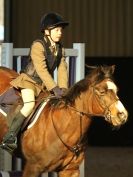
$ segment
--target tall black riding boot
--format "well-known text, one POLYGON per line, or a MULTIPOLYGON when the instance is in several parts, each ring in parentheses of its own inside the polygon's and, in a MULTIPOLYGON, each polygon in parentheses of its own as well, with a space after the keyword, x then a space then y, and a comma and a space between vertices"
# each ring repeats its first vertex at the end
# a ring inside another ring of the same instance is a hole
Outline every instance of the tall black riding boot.
POLYGON ((15 148, 16 150, 17 146, 17 135, 21 127, 21 126, 25 119, 25 116, 20 113, 22 112, 19 112, 15 117, 12 122, 10 127, 8 131, 5 135, 1 144, 0 145, 1 148, 6 150, 10 153, 12 154, 15 148))

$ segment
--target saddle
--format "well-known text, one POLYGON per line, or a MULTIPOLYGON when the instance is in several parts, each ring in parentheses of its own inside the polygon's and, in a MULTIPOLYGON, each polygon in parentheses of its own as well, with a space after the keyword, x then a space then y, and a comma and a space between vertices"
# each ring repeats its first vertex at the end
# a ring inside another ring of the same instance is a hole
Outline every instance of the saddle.
MULTIPOLYGON (((9 89, 4 92, 4 93, 0 95, 0 112, 3 116, 7 117, 8 125, 9 123, 9 126, 12 121, 15 113, 16 115, 22 107, 23 106, 23 102, 21 97, 21 93, 14 88, 12 87, 9 88, 9 89)), ((38 97, 36 98, 35 102, 35 106, 32 112, 25 120, 21 128, 22 133, 32 121, 34 121, 35 116, 37 111, 41 106, 42 103, 46 100, 47 100, 51 93, 46 90, 44 90, 44 91, 40 93, 38 97)))

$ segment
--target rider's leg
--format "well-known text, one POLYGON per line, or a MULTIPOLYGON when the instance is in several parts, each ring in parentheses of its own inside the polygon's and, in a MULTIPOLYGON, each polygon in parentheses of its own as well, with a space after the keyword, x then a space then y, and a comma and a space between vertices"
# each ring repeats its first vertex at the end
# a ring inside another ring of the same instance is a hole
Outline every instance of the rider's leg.
POLYGON ((27 116, 31 113, 35 105, 35 98, 34 91, 31 89, 22 89, 21 91, 22 97, 24 104, 24 105, 17 115, 15 115, 15 116, 8 131, 4 137, 2 142, 1 147, 4 149, 10 149, 8 148, 15 149, 17 147, 16 143, 17 139, 16 137, 20 129, 22 124, 27 116))
POLYGON ((28 117, 32 111, 35 105, 35 95, 33 90, 31 89, 22 89, 21 92, 22 97, 24 105, 20 111, 25 117, 28 117))

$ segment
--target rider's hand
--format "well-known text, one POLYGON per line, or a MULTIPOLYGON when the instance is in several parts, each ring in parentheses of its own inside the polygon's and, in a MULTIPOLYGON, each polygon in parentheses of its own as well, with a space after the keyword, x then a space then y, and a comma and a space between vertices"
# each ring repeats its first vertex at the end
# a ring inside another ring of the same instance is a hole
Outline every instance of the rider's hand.
POLYGON ((63 95, 65 95, 65 93, 66 93, 68 89, 66 88, 61 88, 62 92, 63 90, 63 95))
POLYGON ((52 89, 52 90, 54 94, 57 98, 61 98, 63 94, 63 90, 61 89, 57 86, 52 89))

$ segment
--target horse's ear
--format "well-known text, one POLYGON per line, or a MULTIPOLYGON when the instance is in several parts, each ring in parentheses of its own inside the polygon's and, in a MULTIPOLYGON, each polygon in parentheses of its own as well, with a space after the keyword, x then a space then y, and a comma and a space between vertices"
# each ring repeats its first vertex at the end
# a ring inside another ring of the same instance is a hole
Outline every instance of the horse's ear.
POLYGON ((115 69, 115 65, 111 65, 113 66, 100 66, 100 68, 99 68, 101 73, 105 75, 105 77, 111 77, 109 76, 113 74, 115 69))
POLYGON ((100 66, 99 67, 100 74, 102 72, 104 74, 106 74, 107 71, 106 70, 107 67, 103 65, 102 67, 102 65, 100 66))
POLYGON ((110 72, 111 70, 111 74, 113 74, 115 70, 115 65, 112 65, 111 68, 110 72))
POLYGON ((94 66, 86 64, 85 63, 85 67, 89 69, 96 69, 98 67, 96 66, 92 65, 94 66))

